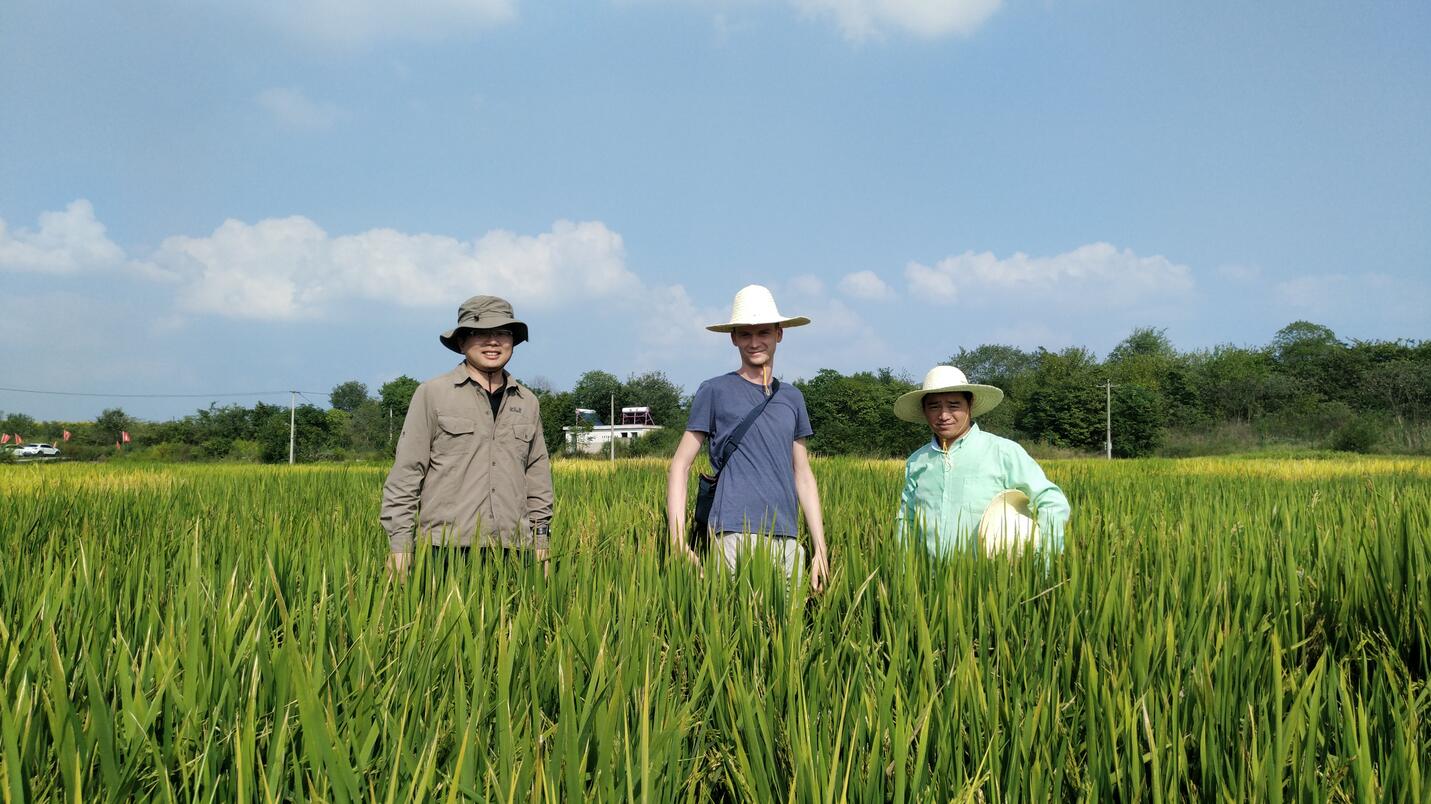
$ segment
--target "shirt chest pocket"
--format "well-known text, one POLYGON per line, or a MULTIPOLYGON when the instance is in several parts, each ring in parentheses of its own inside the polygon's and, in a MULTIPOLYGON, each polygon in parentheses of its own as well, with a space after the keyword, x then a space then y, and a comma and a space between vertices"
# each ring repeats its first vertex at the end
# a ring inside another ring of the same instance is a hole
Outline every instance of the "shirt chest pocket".
POLYGON ((525 466, 536 430, 533 424, 516 423, 502 426, 497 430, 494 445, 500 455, 518 465, 525 466))
POLYGON ((961 492, 967 508, 981 512, 993 498, 997 494, 1005 489, 1005 484, 1001 476, 991 470, 984 470, 973 473, 964 480, 961 492))
POLYGON ((432 447, 434 454, 441 455, 456 455, 469 452, 475 442, 475 423, 470 419, 458 416, 439 414, 438 425, 432 447))

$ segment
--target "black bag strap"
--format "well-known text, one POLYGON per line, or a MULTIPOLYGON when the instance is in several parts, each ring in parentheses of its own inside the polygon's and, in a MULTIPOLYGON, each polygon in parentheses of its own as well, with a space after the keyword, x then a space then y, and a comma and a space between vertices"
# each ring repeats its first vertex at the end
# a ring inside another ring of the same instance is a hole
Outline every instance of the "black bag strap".
POLYGON ((769 404, 775 397, 780 387, 780 381, 776 377, 771 384, 771 391, 764 401, 751 410, 741 421, 722 447, 719 464, 712 462, 712 471, 717 475, 737 450, 742 439, 750 428, 769 404))

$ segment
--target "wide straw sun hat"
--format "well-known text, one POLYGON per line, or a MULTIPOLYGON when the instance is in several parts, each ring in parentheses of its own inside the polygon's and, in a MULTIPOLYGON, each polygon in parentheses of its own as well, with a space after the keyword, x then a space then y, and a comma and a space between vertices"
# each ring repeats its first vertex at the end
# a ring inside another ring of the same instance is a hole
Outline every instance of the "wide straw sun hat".
POLYGON ((1002 553, 1019 553, 1029 544, 1035 542, 1038 536, 1038 527, 1032 516, 1027 495, 1019 490, 1011 489, 998 493, 986 508, 978 527, 979 544, 987 556, 1002 553))
POLYGON ((970 413, 971 418, 984 414, 998 406, 1003 398, 1003 391, 994 386, 970 383, 962 370, 949 365, 938 365, 926 374, 921 388, 901 395, 894 404, 894 411, 897 417, 903 420, 916 423, 925 423, 926 419, 923 410, 923 398, 931 393, 968 392, 973 396, 970 413))
POLYGON ((765 324, 777 324, 787 328, 810 324, 810 319, 803 316, 785 316, 778 310, 770 290, 762 285, 749 285, 738 291, 733 302, 730 322, 713 324, 705 327, 712 332, 731 332, 741 327, 765 324))

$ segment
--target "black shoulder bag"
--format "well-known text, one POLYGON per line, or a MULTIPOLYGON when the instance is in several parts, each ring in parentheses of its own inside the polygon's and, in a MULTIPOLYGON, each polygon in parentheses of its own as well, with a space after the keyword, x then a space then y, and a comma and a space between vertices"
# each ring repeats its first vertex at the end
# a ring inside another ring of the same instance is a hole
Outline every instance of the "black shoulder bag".
POLYGON ((692 538, 697 548, 704 547, 709 535, 709 522, 717 487, 720 472, 739 447, 740 442, 756 420, 775 397, 780 387, 779 379, 772 379, 770 395, 746 415, 739 423, 723 446, 717 463, 716 456, 712 456, 712 474, 700 473, 698 481, 698 488, 693 515, 692 538))

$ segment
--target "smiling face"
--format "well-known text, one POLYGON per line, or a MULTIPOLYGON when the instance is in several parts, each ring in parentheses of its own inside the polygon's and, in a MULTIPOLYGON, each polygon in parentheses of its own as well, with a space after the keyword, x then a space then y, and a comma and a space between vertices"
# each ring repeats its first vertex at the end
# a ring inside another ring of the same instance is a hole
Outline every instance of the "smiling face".
POLYGON ((923 412, 936 437, 944 444, 951 442, 963 435, 970 427, 971 394, 967 392, 928 393, 923 399, 923 412))
POLYGON ((773 360, 778 343, 783 339, 783 328, 777 324, 761 324, 739 327, 731 332, 731 341, 739 349, 743 366, 759 369, 770 364, 773 360))
POLYGON ((461 340, 463 354, 472 366, 480 371, 493 372, 502 370, 512 357, 515 338, 510 330, 502 329, 469 329, 465 330, 461 340))

